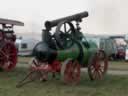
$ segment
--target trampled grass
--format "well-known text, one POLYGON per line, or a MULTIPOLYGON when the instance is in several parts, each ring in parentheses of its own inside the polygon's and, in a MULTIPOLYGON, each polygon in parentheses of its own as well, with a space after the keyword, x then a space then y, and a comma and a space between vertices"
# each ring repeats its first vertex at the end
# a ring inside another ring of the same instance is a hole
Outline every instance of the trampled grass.
POLYGON ((109 64, 109 69, 114 70, 121 70, 124 71, 122 70, 128 71, 128 61, 110 61, 109 64))
POLYGON ((0 96, 128 96, 128 76, 120 76, 110 75, 106 75, 105 79, 101 81, 90 81, 87 73, 82 73, 81 77, 81 81, 80 84, 76 85, 66 85, 60 80, 51 79, 46 82, 42 82, 38 81, 30 83, 20 88, 16 88, 16 86, 17 82, 21 80, 26 75, 27 69, 25 68, 16 68, 14 71, 10 72, 1 72, 0 75, 0 96))
POLYGON ((22 64, 27 63, 25 64, 29 63, 29 61, 33 58, 30 56, 25 56, 27 57, 22 56, 18 56, 18 62, 20 63, 24 63, 22 64))

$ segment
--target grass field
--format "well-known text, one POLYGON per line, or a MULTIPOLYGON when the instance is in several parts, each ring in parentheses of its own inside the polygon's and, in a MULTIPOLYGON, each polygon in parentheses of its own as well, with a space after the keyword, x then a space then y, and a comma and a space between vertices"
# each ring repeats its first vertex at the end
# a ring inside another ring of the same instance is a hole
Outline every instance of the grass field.
POLYGON ((25 75, 27 71, 27 69, 23 68, 16 68, 14 71, 10 72, 1 72, 0 75, 0 96, 128 96, 128 76, 122 76, 106 75, 105 79, 101 81, 93 81, 93 82, 89 80, 88 75, 85 73, 83 73, 81 77, 81 81, 79 85, 67 85, 63 84, 61 80, 59 80, 51 79, 46 82, 42 82, 38 81, 30 83, 20 88, 16 88, 16 86, 17 82, 21 80, 25 75))
MULTIPOLYGON (((77 85, 66 85, 60 80, 53 79, 49 78, 50 79, 46 82, 43 82, 37 81, 30 83, 20 88, 16 88, 16 84, 25 76, 28 70, 28 69, 23 67, 21 68, 19 67, 14 70, 10 72, 0 72, 0 96, 128 96, 128 76, 126 75, 121 76, 115 75, 106 75, 105 79, 101 81, 90 81, 87 73, 82 73, 80 83, 77 85)), ((109 69, 116 70, 120 69, 121 70, 128 70, 128 62, 124 62, 110 62, 109 67, 109 69)), ((24 65, 28 63, 31 58, 32 57, 19 57, 18 60, 21 64, 24 63, 24 65)))
POLYGON ((18 58, 18 62, 21 63, 27 63, 33 58, 31 57, 27 57, 19 56, 18 58))
POLYGON ((110 61, 109 64, 109 69, 114 70, 124 70, 128 71, 128 62, 124 61, 110 61))

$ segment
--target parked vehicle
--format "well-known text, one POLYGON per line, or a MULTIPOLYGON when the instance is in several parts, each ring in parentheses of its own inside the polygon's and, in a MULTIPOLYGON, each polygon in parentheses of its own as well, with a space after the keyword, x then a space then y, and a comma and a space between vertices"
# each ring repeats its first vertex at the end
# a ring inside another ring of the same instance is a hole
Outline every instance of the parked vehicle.
POLYGON ((88 41, 87 40, 85 36, 84 37, 80 29, 79 23, 83 20, 82 19, 88 16, 88 12, 83 12, 77 14, 66 17, 51 21, 46 21, 45 24, 45 29, 43 29, 43 34, 42 36, 43 40, 36 45, 33 51, 34 55, 34 59, 32 59, 30 70, 30 71, 23 80, 20 81, 17 85, 17 87, 20 87, 29 82, 34 81, 34 79, 37 79, 37 77, 36 78, 32 78, 30 77, 34 77, 34 73, 38 73, 39 76, 38 77, 41 77, 42 80, 46 81, 48 76, 47 74, 48 72, 52 72, 54 78, 57 73, 61 74, 62 80, 67 84, 75 84, 79 83, 80 79, 80 76, 81 72, 80 68, 83 67, 88 69, 88 73, 91 80, 102 80, 107 70, 108 66, 108 60, 106 55, 104 51, 98 49, 95 43, 96 42, 88 41), (54 26, 56 29, 55 31, 51 30, 53 29, 54 26), (54 34, 53 35, 50 33, 54 32, 54 34), (45 73, 45 78, 44 76, 45 73))
POLYGON ((102 38, 100 42, 101 44, 100 43, 100 48, 104 50, 107 54, 111 60, 122 59, 120 60, 125 59, 125 52, 127 43, 125 41, 123 37, 111 36, 113 37, 103 38, 102 38))
POLYGON ((104 50, 107 54, 108 55, 110 60, 125 59, 126 51, 125 53, 126 49, 127 42, 124 37, 125 36, 99 36, 101 35, 97 36, 93 35, 88 35, 87 37, 86 35, 86 40, 90 42, 92 41, 96 43, 99 49, 104 50))
POLYGON ((125 51, 125 60, 128 61, 128 44, 125 51))
POLYGON ((15 44, 16 36, 14 30, 13 31, 14 26, 24 26, 24 23, 19 21, 6 19, 0 18, 0 27, 1 25, 0 34, 0 70, 4 70, 9 71, 15 68, 15 67, 17 63, 17 52, 15 44))
POLYGON ((21 37, 16 39, 16 44, 15 42, 16 46, 16 47, 18 51, 18 55, 21 56, 27 56, 32 55, 32 51, 35 46, 35 45, 40 41, 32 38, 23 38, 21 37))

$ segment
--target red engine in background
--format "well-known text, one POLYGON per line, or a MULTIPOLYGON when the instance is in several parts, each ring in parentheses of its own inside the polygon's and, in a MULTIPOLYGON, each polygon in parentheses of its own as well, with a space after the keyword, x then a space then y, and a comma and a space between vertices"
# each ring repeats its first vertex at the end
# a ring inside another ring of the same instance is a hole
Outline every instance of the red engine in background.
POLYGON ((0 23, 2 27, 0 30, 0 69, 4 70, 9 71, 15 68, 17 61, 17 50, 15 45, 16 35, 14 34, 13 27, 15 25, 22 26, 25 24, 23 23, 18 21, 5 19, 0 19, 0 23))

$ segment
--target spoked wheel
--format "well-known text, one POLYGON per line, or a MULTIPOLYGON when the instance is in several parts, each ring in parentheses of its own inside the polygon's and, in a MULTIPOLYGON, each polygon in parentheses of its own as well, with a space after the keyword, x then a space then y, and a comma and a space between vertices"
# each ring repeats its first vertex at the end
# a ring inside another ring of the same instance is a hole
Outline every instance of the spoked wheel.
POLYGON ((65 21, 61 22, 57 25, 56 31, 54 35, 56 40, 59 47, 63 49, 66 48, 70 47, 73 43, 73 39, 72 41, 71 37, 74 37, 75 33, 75 29, 72 23, 65 21))
POLYGON ((107 56, 104 51, 100 50, 95 54, 93 55, 92 56, 89 61, 88 67, 88 71, 90 79, 93 80, 102 80, 108 68, 108 60, 107 56))
MULTIPOLYGON (((65 65, 62 65, 62 70, 63 70, 63 73, 62 74, 63 74, 63 81, 64 81, 64 83, 66 83, 66 84, 78 84, 80 80, 80 65, 79 62, 76 59, 75 61, 70 60, 65 63, 65 65), (64 68, 63 66, 65 66, 64 68)), ((62 71, 61 72, 62 72, 62 71)))
POLYGON ((17 61, 17 50, 14 44, 15 43, 9 42, 5 42, 5 44, 0 50, 0 67, 7 71, 9 71, 15 68, 17 61))

